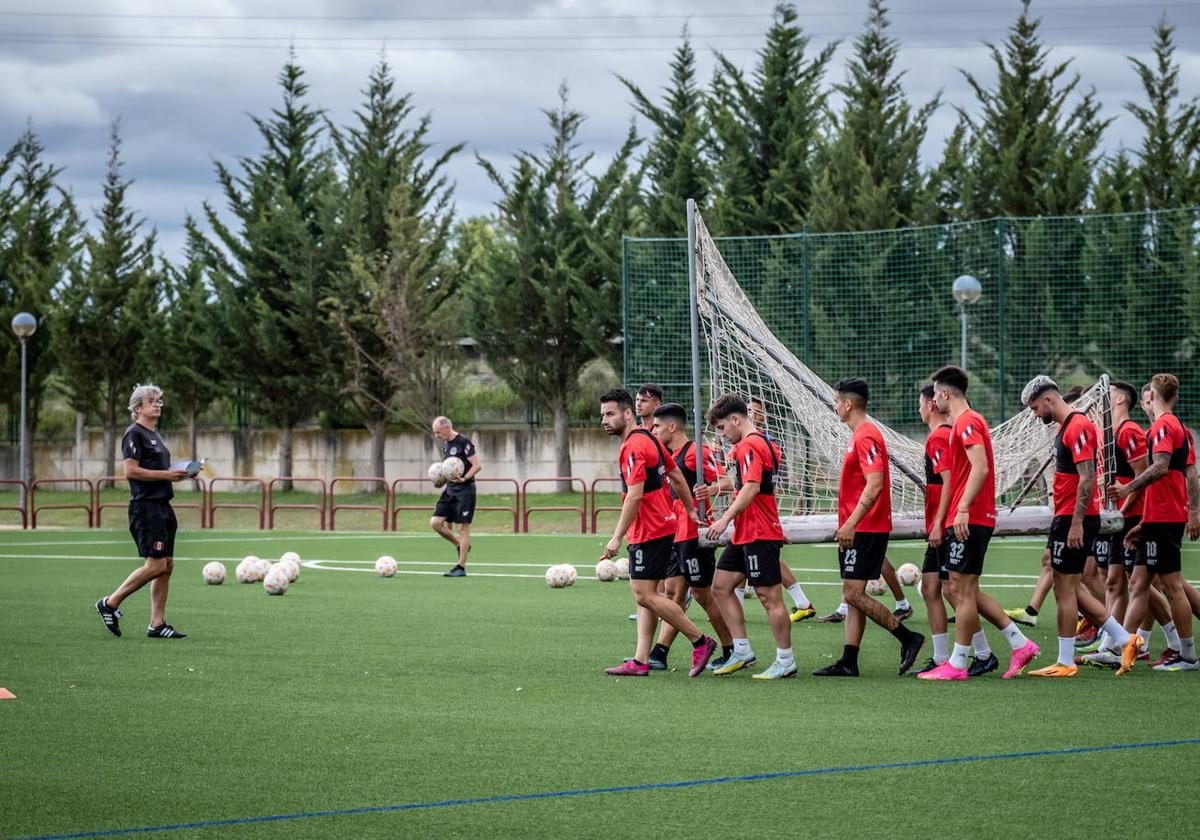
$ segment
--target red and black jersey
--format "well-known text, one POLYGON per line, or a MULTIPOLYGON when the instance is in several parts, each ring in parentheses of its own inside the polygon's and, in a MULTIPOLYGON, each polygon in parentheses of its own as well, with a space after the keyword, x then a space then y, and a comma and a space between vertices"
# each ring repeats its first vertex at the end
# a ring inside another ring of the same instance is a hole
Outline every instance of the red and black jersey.
POLYGON ((628 543, 638 544, 675 534, 677 521, 666 475, 676 468, 674 460, 652 433, 643 429, 635 429, 622 444, 619 456, 619 470, 621 478, 623 502, 630 485, 643 483, 643 494, 638 511, 627 533, 628 543))
MULTIPOLYGON (((1078 467, 1080 463, 1091 462, 1095 467, 1097 459, 1098 433, 1093 423, 1082 413, 1072 412, 1061 425, 1054 444, 1055 458, 1055 472, 1053 486, 1054 516, 1072 516, 1075 510, 1080 478, 1078 467)), ((1093 491, 1084 515, 1099 515, 1099 506, 1097 494, 1093 491)))
MULTIPOLYGON (((682 473, 689 488, 693 488, 699 483, 696 463, 694 442, 688 440, 679 449, 671 454, 682 473)), ((676 497, 672 488, 673 505, 677 518, 677 528, 674 542, 682 542, 697 539, 699 535, 698 526, 688 515, 682 502, 676 497)), ((702 459, 704 466, 704 484, 710 484, 715 481, 723 472, 709 447, 705 445, 702 448, 702 459)), ((706 505, 706 514, 711 514, 711 507, 706 505)))
POLYGON ((992 445, 989 428, 982 415, 972 409, 967 409, 955 421, 951 436, 949 465, 951 474, 950 489, 951 499, 947 516, 953 522, 964 494, 971 466, 966 449, 971 446, 981 446, 985 451, 988 474, 975 498, 968 508, 969 524, 995 527, 996 521, 995 490, 995 471, 992 445))
POLYGON ((857 524, 855 530, 866 533, 891 533, 890 469, 885 441, 878 428, 871 421, 864 421, 853 432, 843 459, 838 492, 838 523, 840 527, 849 519, 858 503, 866 486, 866 474, 880 471, 883 475, 883 490, 870 509, 857 524))
MULTIPOLYGON (((1115 480, 1117 484, 1127 484, 1136 476, 1132 466, 1133 462, 1147 458, 1147 440, 1145 432, 1136 421, 1128 418, 1117 428, 1115 450, 1116 462, 1115 480)), ((1127 516, 1141 516, 1144 508, 1144 493, 1139 493, 1134 503, 1127 511, 1127 516)))
POLYGON ((941 473, 948 470, 949 449, 952 426, 944 423, 929 434, 925 447, 925 467, 926 477, 925 500, 925 519, 926 533, 930 532, 944 489, 941 473))
POLYGON ((1167 453, 1169 457, 1167 474, 1144 487, 1144 498, 1143 521, 1151 523, 1172 523, 1185 522, 1187 518, 1187 493, 1184 473, 1192 455, 1192 437, 1173 413, 1165 413, 1155 420, 1146 436, 1151 459, 1158 454, 1167 453))
POLYGON ((739 545, 757 541, 783 540, 783 533, 774 496, 774 476, 779 466, 778 449, 759 432, 751 432, 735 445, 732 451, 735 489, 740 491, 744 483, 756 481, 759 485, 759 491, 748 507, 735 517, 733 543, 739 545))

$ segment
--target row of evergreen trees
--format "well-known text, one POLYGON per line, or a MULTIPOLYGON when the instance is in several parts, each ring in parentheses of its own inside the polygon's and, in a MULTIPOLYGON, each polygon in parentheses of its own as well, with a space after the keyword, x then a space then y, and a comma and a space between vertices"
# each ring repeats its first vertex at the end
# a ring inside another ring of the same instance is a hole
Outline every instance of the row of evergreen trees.
MULTIPOLYGON (((467 334, 517 395, 554 416, 560 475, 571 474, 566 419, 581 369, 593 359, 619 360, 621 327, 620 240, 623 234, 680 235, 686 198, 697 198, 717 235, 884 229, 1002 215, 1056 215, 1200 204, 1200 113, 1194 100, 1181 99, 1171 26, 1156 26, 1153 63, 1130 60, 1145 89, 1144 101, 1125 105, 1144 128, 1141 148, 1102 155, 1102 139, 1111 119, 1066 62, 1053 65, 1027 4, 1003 44, 990 47, 996 76, 990 84, 967 75, 977 102, 958 106, 959 121, 938 161, 923 168, 918 152, 940 98, 914 105, 905 96, 883 0, 869 0, 867 19, 841 83, 827 78, 834 45, 813 52, 792 5, 780 5, 753 67, 746 71, 719 54, 713 78, 703 84, 687 34, 673 57, 671 83, 658 101, 629 79, 622 80, 651 133, 643 139, 632 129, 608 166, 597 167, 577 139, 584 115, 571 107, 566 88, 545 114, 550 132, 543 148, 519 152, 508 170, 477 160, 500 194, 492 217, 456 220, 446 163, 464 147, 432 148, 429 116, 414 115, 411 94, 399 94, 387 63, 375 67, 351 125, 337 126, 308 99, 303 70, 293 55, 280 74, 281 104, 268 115, 253 118, 262 142, 258 153, 215 166, 221 201, 187 221, 187 250, 176 264, 157 255, 154 232, 130 208, 118 125, 114 125, 102 205, 86 223, 31 127, 0 161, 0 315, 28 309, 42 320, 30 350, 30 432, 52 387, 60 390, 79 414, 102 422, 111 461, 125 398, 136 380, 156 380, 194 432, 196 415, 222 395, 281 430, 280 472, 291 474, 291 430, 322 410, 367 427, 374 442, 374 469, 382 475, 383 431, 389 420, 423 424, 446 403, 446 383, 458 362, 453 341, 467 334), (843 102, 836 112, 828 104, 835 89, 843 102)), ((0 374, 15 414, 16 342, 7 342, 0 358, 0 374)))

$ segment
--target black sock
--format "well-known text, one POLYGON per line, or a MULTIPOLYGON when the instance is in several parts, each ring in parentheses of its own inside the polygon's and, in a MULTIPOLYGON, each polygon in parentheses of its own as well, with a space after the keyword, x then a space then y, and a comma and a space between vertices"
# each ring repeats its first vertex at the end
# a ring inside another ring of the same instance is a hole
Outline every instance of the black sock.
POLYGON ((851 668, 857 669, 858 665, 858 659, 859 647, 854 645, 844 645, 841 663, 851 668))
POLYGON ((665 662, 670 651, 670 648, 659 644, 654 644, 650 653, 650 658, 665 662))
POLYGON ((695 641, 691 643, 693 648, 694 649, 698 649, 704 645, 708 641, 708 637, 702 633, 701 636, 695 641))
POLYGON ((722 654, 723 658, 727 658, 732 655, 734 648, 732 645, 722 645, 722 654))
POLYGON ((900 623, 895 630, 890 631, 892 634, 902 645, 907 644, 914 638, 916 634, 910 630, 902 623, 900 623))
POLYGON ((1036 617, 1038 614, 1038 610, 1031 605, 1026 606, 1026 612, 1031 616, 1036 617))

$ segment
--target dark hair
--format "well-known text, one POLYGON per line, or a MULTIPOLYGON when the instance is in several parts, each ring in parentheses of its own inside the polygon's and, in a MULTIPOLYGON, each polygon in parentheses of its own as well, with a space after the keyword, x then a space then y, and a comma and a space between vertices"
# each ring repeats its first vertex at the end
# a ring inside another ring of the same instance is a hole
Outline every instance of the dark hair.
POLYGON ((934 399, 934 388, 930 383, 929 385, 925 385, 920 389, 920 393, 926 400, 931 401, 934 399))
POLYGON ((1134 387, 1129 383, 1125 381, 1111 381, 1111 386, 1121 393, 1127 399, 1127 405, 1131 407, 1137 405, 1138 401, 1138 394, 1134 387))
POLYGON ((1164 402, 1172 402, 1177 397, 1179 389, 1179 381, 1177 377, 1169 373, 1160 373, 1154 375, 1151 379, 1151 386, 1156 394, 1158 394, 1164 402))
POLYGON ((675 421, 679 423, 681 428, 686 426, 687 422, 687 417, 686 412, 682 405, 675 403, 669 403, 661 406, 655 410, 653 416, 664 420, 675 421))
POLYGON ((707 422, 712 425, 735 414, 747 415, 748 411, 746 403, 738 393, 726 393, 718 398, 711 406, 706 416, 707 422))
POLYGON ((634 409, 634 403, 632 398, 626 389, 612 389, 601 395, 599 401, 601 405, 612 402, 617 404, 619 409, 623 411, 627 409, 631 411, 634 409))
POLYGON ((1072 387, 1062 394, 1062 398, 1068 403, 1072 403, 1078 399, 1084 393, 1084 387, 1081 385, 1077 385, 1072 387))
POLYGON ((764 411, 768 408, 768 404, 762 397, 756 396, 750 396, 747 401, 748 406, 751 403, 756 403, 761 406, 764 411))
POLYGON ((660 386, 652 384, 644 384, 637 389, 637 396, 646 396, 654 398, 661 402, 663 398, 663 392, 660 386))
POLYGON ((840 379, 833 387, 835 392, 844 396, 850 396, 857 397, 860 402, 861 408, 867 405, 869 392, 867 383, 864 379, 856 377, 840 379))
POLYGON ((969 380, 966 372, 960 367, 953 365, 949 365, 940 369, 931 377, 935 386, 941 386, 956 390, 965 395, 968 388, 969 380))

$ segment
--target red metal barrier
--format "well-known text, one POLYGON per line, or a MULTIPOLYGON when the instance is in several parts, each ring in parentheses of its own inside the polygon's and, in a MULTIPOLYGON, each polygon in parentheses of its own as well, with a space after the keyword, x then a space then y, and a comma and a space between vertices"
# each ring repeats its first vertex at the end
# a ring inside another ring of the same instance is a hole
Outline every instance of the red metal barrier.
POLYGON ((25 505, 27 501, 25 493, 26 490, 25 483, 19 480, 5 479, 0 481, 0 486, 13 485, 17 487, 21 504, 15 505, 0 505, 0 511, 17 511, 20 515, 22 529, 28 529, 28 517, 25 505))
POLYGON ((364 510, 379 511, 382 516, 382 530, 388 531, 389 510, 391 503, 391 492, 386 478, 380 477, 364 477, 340 476, 332 479, 329 486, 329 530, 335 530, 336 513, 339 509, 348 510, 364 510), (339 482, 344 484, 355 483, 368 483, 382 486, 385 499, 383 505, 347 504, 336 504, 335 487, 339 482))
POLYGON ((28 501, 30 513, 30 529, 36 529, 38 513, 43 510, 86 510, 89 528, 93 527, 93 503, 95 488, 91 480, 84 478, 62 478, 60 479, 36 479, 30 485, 28 501), (38 506, 36 502, 36 492, 39 487, 49 485, 63 485, 61 484, 80 485, 86 485, 88 492, 87 504, 49 504, 38 506))
MULTIPOLYGON (((115 487, 117 481, 128 481, 122 476, 103 476, 96 480, 94 497, 95 527, 101 528, 103 511, 107 508, 117 508, 128 509, 128 499, 120 502, 102 502, 102 493, 104 483, 112 483, 115 487)), ((174 509, 193 509, 198 510, 200 517, 200 528, 204 529, 207 524, 207 500, 206 483, 202 478, 186 479, 194 481, 199 485, 201 502, 197 503, 189 502, 177 502, 172 500, 171 504, 174 509)))
POLYGON ((405 510, 415 510, 432 512, 438 496, 430 495, 430 501, 422 504, 397 504, 396 500, 399 494, 399 487, 403 484, 409 483, 422 484, 428 484, 430 479, 426 476, 411 478, 399 478, 392 482, 390 489, 392 504, 391 509, 390 530, 395 531, 397 527, 399 512, 405 510))
POLYGON ((212 478, 208 485, 208 517, 207 528, 215 528, 215 510, 220 509, 248 509, 257 511, 260 530, 264 528, 265 518, 266 485, 264 481, 255 477, 241 476, 223 476, 212 478), (219 482, 234 483, 245 483, 257 485, 259 493, 259 500, 258 504, 225 502, 219 503, 214 503, 214 495, 216 487, 219 482))
POLYGON ((326 483, 323 478, 313 477, 276 477, 271 479, 267 487, 268 525, 268 529, 275 529, 275 511, 280 510, 315 510, 319 512, 320 530, 324 531, 326 523, 326 510, 328 498, 328 492, 326 483), (320 504, 306 503, 274 503, 273 498, 275 483, 284 481, 314 483, 319 484, 321 499, 320 504))
POLYGON ((591 504, 591 533, 597 533, 598 523, 598 515, 602 512, 620 512, 622 506, 597 506, 597 485, 603 483, 611 483, 620 486, 621 480, 618 478, 598 478, 593 481, 590 486, 591 504))
MULTIPOLYGON (((520 503, 521 497, 520 486, 515 479, 490 477, 480 477, 475 479, 476 483, 502 483, 511 486, 514 492, 514 501, 511 506, 499 505, 476 505, 476 511, 498 511, 511 513, 513 520, 513 533, 520 533, 520 503)), ((391 486, 393 504, 391 522, 391 530, 397 530, 398 513, 403 510, 419 510, 432 512, 436 503, 436 497, 431 497, 431 501, 423 504, 400 504, 396 502, 399 494, 399 486, 406 483, 424 484, 428 482, 427 476, 418 478, 401 478, 394 481, 391 486)))
POLYGON ((532 512, 561 511, 572 511, 580 513, 580 534, 587 534, 587 505, 588 493, 587 486, 583 479, 574 477, 555 477, 553 478, 536 478, 528 479, 521 485, 521 496, 523 504, 523 529, 527 534, 529 530, 529 517, 532 512), (528 485, 536 483, 561 482, 569 482, 573 488, 576 483, 580 486, 582 495, 581 506, 545 506, 529 507, 528 485))

